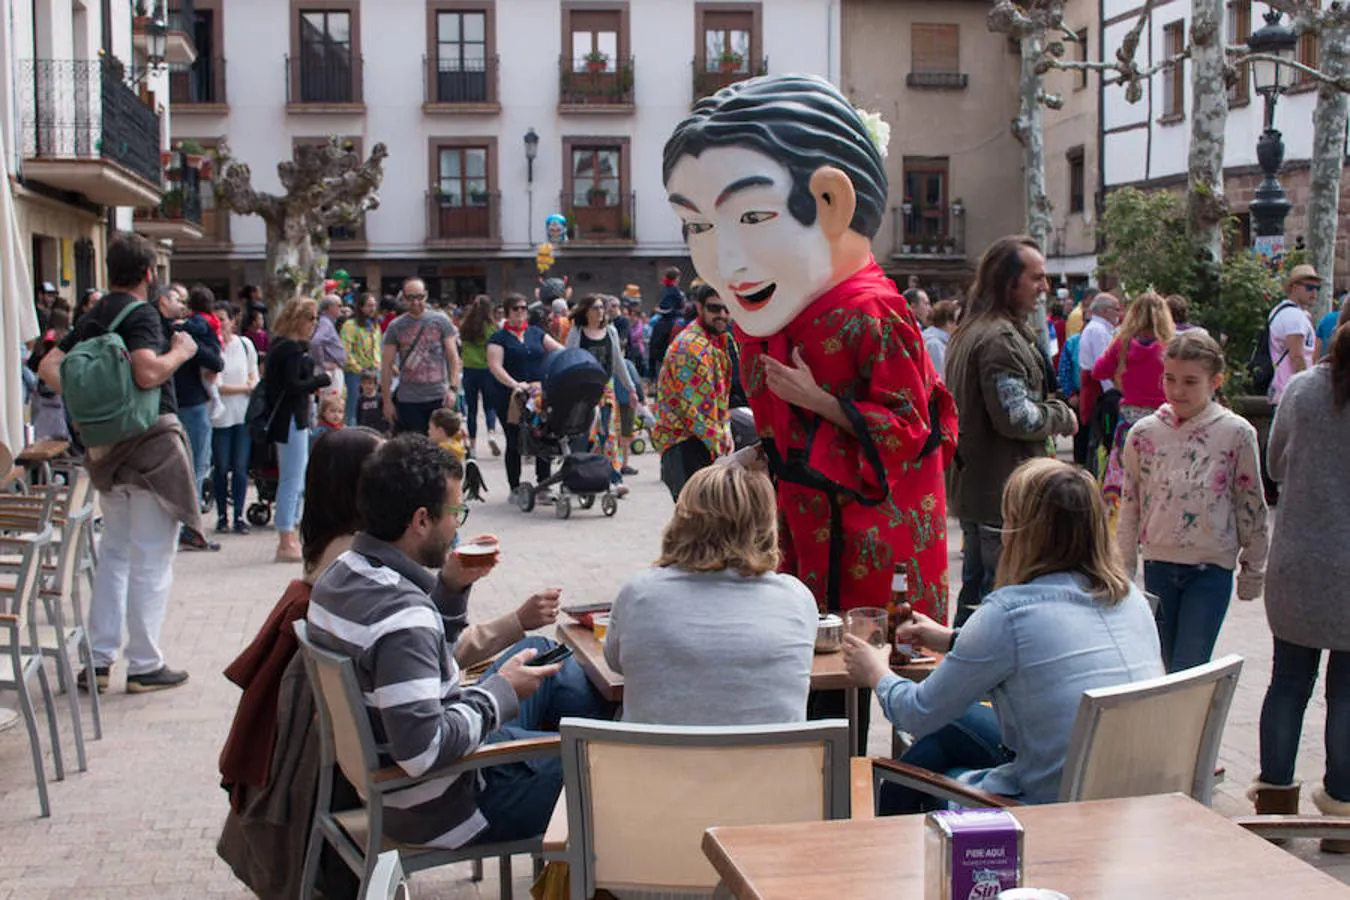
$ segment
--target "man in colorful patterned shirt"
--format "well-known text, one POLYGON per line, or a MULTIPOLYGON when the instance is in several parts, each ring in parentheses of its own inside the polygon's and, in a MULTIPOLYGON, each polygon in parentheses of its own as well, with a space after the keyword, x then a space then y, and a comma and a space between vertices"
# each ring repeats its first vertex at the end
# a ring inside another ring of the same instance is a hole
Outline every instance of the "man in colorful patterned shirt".
POLYGON ((661 454, 661 478, 670 491, 673 499, 677 499, 686 481, 696 472, 732 450, 728 399, 731 387, 731 363, 728 354, 728 309, 711 286, 701 285, 693 295, 698 317, 669 344, 658 378, 656 393, 657 421, 652 430, 653 443, 661 454))

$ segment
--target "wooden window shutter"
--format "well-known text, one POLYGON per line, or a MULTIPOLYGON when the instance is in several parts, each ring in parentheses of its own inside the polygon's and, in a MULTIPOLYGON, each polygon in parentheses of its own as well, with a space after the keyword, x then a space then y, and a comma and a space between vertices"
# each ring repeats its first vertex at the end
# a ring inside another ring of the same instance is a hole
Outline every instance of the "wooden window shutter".
POLYGON ((912 51, 911 72, 919 74, 951 74, 960 72, 959 37, 959 24, 924 24, 916 23, 911 26, 911 45, 912 51))

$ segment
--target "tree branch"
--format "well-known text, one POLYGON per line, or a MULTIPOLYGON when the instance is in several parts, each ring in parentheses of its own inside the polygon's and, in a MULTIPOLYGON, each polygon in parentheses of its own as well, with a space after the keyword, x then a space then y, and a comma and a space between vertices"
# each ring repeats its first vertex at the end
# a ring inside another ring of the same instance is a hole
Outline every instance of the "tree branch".
MULTIPOLYGON (((1276 63, 1293 69, 1305 75, 1310 79, 1333 87, 1340 91, 1350 93, 1350 75, 1334 77, 1295 61, 1287 60, 1271 54, 1259 53, 1244 53, 1231 62, 1235 67, 1254 61, 1260 61, 1276 63)), ((1231 47, 1227 49, 1229 53, 1242 52, 1244 48, 1235 48, 1231 47)))

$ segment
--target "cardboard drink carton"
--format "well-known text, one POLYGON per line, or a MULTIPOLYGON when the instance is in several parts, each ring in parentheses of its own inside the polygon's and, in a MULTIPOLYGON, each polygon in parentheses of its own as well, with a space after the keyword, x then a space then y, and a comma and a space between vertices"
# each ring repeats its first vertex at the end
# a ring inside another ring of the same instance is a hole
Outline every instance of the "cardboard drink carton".
POLYGON ((1014 816, 1006 810, 938 810, 927 815, 925 833, 925 900, 995 900, 1001 891, 1022 886, 1023 872, 1023 828, 1014 816))

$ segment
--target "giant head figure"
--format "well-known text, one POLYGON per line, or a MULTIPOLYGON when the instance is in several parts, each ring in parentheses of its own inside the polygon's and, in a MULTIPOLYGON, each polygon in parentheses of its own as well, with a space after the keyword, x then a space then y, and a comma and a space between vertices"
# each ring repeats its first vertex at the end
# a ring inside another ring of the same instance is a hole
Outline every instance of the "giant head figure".
POLYGON ((737 83, 698 103, 689 117, 678 125, 664 149, 663 175, 670 203, 681 220, 694 265, 700 277, 728 301, 734 321, 748 334, 761 338, 778 332, 816 298, 863 267, 870 259, 870 242, 881 222, 887 197, 887 179, 880 150, 859 113, 833 85, 815 76, 774 74, 737 83))

